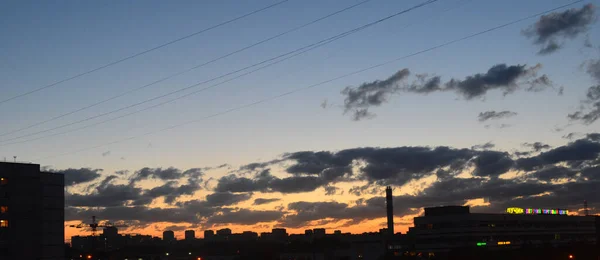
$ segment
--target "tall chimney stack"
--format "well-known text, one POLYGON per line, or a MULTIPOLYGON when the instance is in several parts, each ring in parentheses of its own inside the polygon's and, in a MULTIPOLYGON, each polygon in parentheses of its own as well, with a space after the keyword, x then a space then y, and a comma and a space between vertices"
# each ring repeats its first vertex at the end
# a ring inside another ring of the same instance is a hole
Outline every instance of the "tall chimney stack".
POLYGON ((387 186, 386 189, 386 197, 387 217, 387 224, 388 234, 393 235, 394 233, 394 222, 393 217, 394 219, 393 208, 393 199, 392 190, 391 186, 387 186))

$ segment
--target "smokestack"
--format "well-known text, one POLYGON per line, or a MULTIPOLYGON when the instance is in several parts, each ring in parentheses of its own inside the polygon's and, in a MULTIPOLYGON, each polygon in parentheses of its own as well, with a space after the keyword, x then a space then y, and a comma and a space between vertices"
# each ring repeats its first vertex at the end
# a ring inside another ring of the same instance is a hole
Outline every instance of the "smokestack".
POLYGON ((392 190, 391 186, 387 186, 386 189, 386 197, 387 217, 387 224, 388 234, 393 235, 394 233, 394 223, 393 216, 394 218, 393 209, 393 199, 392 190))

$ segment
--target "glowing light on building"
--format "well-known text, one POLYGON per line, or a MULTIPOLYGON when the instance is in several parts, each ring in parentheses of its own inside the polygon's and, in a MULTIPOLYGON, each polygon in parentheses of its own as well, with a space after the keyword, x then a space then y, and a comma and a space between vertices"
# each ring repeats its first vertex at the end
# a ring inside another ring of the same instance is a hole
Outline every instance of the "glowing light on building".
POLYGON ((512 243, 509 241, 498 241, 498 243, 496 244, 501 245, 509 245, 512 243))
POLYGON ((529 208, 525 208, 511 207, 506 209, 507 214, 517 214, 538 215, 568 215, 568 210, 560 209, 551 209, 529 208))

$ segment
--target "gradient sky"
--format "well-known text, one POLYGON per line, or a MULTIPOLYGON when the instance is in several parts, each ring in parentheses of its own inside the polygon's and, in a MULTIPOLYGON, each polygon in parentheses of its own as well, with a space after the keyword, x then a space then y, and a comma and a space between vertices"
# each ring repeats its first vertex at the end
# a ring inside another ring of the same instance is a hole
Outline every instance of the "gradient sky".
MULTIPOLYGON (((175 167, 181 169, 217 166, 226 163, 234 168, 247 163, 271 160, 286 152, 326 150, 330 151, 358 147, 443 146, 466 148, 488 142, 494 142, 496 150, 511 152, 523 149, 521 143, 539 141, 556 147, 568 142, 562 136, 571 132, 586 133, 599 130, 597 125, 570 124, 567 115, 576 111, 588 88, 595 82, 581 67, 582 62, 599 55, 597 51, 584 47, 585 34, 592 43, 598 43, 597 27, 566 41, 562 49, 550 55, 537 55, 538 47, 520 32, 536 22, 532 19, 445 47, 272 101, 156 134, 138 137, 142 134, 206 116, 294 89, 311 85, 568 3, 573 1, 521 0, 443 0, 389 20, 375 26, 266 69, 166 105, 84 130, 20 144, 5 145, 5 140, 79 120, 134 103, 209 79, 338 34, 418 4, 424 1, 375 0, 282 37, 204 67, 90 109, 26 130, 0 137, 0 159, 18 156, 18 160, 34 162, 54 169, 83 168, 103 169, 104 176, 118 170, 135 171, 144 167, 175 167), (548 75, 556 88, 564 86, 564 96, 551 89, 536 93, 520 91, 504 96, 501 91, 490 91, 483 99, 465 100, 452 92, 433 93, 428 95, 394 94, 387 103, 369 110, 378 115, 370 120, 353 121, 343 110, 344 96, 339 93, 345 87, 387 78, 405 67, 413 72, 441 76, 444 81, 485 72, 495 64, 543 64, 540 73, 548 75), (510 110, 519 114, 511 118, 483 123, 477 121, 478 113, 492 110, 510 110), (131 137, 135 139, 91 149, 86 149, 131 137), (320 105, 325 99, 330 106, 324 110, 320 105), (506 128, 497 128, 501 124, 511 124, 506 128)), ((151 0, 142 2, 122 1, 7 1, 0 5, 0 100, 64 79, 252 11, 276 2, 272 0, 248 1, 179 1, 175 3, 151 0)), ((60 115, 210 60, 359 2, 355 0, 341 1, 293 0, 268 10, 96 72, 0 105, 0 132, 4 133, 60 115)), ((285 195, 283 202, 320 197, 322 190, 306 194, 285 195)), ((57 133, 101 121, 104 117, 43 134, 57 133)), ((215 170, 206 175, 217 179, 225 174, 226 170, 215 170)), ((379 219, 368 226, 371 231, 381 226, 379 219)), ((569 8, 579 8, 595 1, 585 1, 569 8)), ((156 104, 159 100, 141 106, 137 109, 156 104)), ((204 196, 211 191, 201 191, 196 196, 204 196)), ((110 116, 125 114, 136 109, 131 109, 110 116)), ((238 207, 252 207, 250 201, 238 207)))

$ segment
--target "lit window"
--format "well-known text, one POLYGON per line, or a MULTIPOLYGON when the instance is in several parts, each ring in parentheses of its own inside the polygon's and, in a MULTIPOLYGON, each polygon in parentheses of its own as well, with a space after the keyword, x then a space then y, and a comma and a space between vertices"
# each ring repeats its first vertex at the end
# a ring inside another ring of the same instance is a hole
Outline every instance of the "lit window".
POLYGON ((0 213, 7 213, 8 211, 8 206, 0 206, 0 213))
POLYGON ((0 228, 8 228, 8 220, 0 220, 0 228))
POLYGON ((7 178, 0 178, 0 185, 6 185, 8 182, 7 178))

